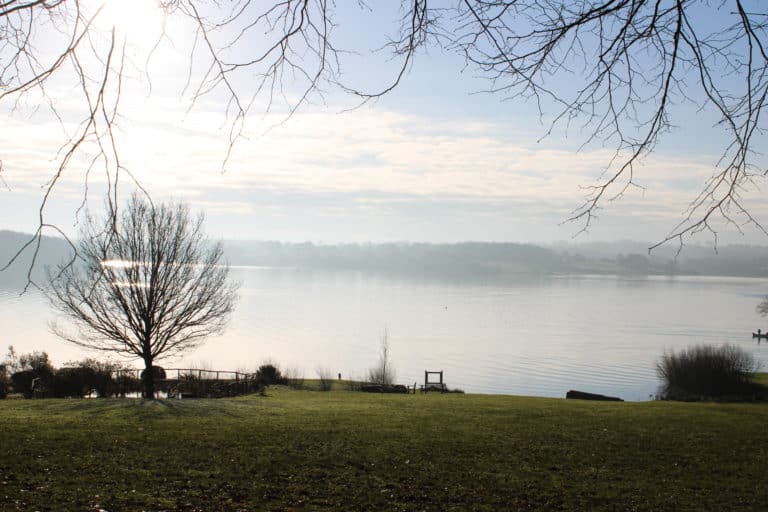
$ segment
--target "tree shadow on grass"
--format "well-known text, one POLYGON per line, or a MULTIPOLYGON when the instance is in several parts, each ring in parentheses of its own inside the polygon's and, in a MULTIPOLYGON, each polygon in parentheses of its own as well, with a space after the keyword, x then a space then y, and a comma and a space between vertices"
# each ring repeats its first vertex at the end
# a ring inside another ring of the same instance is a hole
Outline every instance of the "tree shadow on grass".
POLYGON ((124 418, 147 419, 157 419, 177 417, 208 417, 215 416, 238 417, 243 416, 245 408, 252 409, 255 402, 245 402, 220 399, 197 399, 179 400, 167 399, 149 400, 134 398, 112 398, 110 399, 91 399, 59 400, 51 401, 55 408, 63 412, 71 412, 85 415, 105 417, 112 416, 119 416, 124 418))

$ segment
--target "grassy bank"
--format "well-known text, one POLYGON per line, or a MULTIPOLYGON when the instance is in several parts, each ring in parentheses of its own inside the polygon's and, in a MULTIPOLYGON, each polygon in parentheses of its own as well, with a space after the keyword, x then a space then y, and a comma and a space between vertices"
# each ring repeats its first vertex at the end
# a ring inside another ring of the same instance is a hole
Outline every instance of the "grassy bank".
POLYGON ((234 399, 143 402, 138 400, 0 400, 0 510, 289 510, 677 510, 765 510, 768 494, 764 481, 768 458, 768 406, 755 404, 601 403, 501 396, 455 395, 373 395, 340 391, 327 393, 270 389, 267 397, 252 396, 234 399))

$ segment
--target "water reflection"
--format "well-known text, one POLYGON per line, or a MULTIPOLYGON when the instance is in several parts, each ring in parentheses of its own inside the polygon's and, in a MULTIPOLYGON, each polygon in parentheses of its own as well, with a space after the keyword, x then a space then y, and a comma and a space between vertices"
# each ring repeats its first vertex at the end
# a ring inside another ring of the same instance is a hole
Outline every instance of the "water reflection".
MULTIPOLYGON (((655 361, 667 350, 675 350, 699 343, 734 343, 752 352, 759 361, 768 362, 764 344, 753 343, 751 327, 761 321, 755 310, 755 296, 763 296, 768 281, 761 279, 715 278, 621 278, 601 276, 529 276, 498 282, 487 279, 413 279, 358 272, 329 272, 288 269, 238 267, 232 269, 234 279, 242 282, 240 303, 227 332, 181 360, 169 361, 167 365, 204 362, 212 368, 243 369, 256 366, 267 358, 300 369, 308 379, 314 377, 315 368, 322 366, 347 377, 362 378, 376 361, 383 327, 389 330, 392 356, 399 382, 422 381, 424 369, 444 370, 446 384, 472 392, 525 394, 562 397, 571 388, 635 400, 646 399, 656 391, 655 361)), ((3 341, 15 344, 20 351, 47 350, 57 364, 83 357, 83 353, 49 334, 46 323, 53 316, 38 293, 18 297, 16 293, 0 292, 0 321, 4 327, 3 341)))

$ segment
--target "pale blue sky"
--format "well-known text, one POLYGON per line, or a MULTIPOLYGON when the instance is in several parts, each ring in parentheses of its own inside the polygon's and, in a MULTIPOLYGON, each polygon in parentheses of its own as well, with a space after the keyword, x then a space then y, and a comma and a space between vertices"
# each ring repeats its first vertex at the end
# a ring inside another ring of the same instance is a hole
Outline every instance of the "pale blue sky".
MULTIPOLYGON (((125 84, 118 142, 124 163, 155 198, 184 200, 207 215, 209 233, 215 237, 327 242, 350 241, 447 241, 476 240, 534 242, 569 239, 580 230, 581 224, 561 224, 582 201, 584 186, 592 184, 610 162, 611 147, 590 146, 578 151, 584 138, 577 125, 538 140, 547 131, 532 103, 480 93, 488 84, 454 54, 434 48, 419 54, 399 88, 379 101, 347 113, 356 100, 328 87, 324 104, 316 98, 285 123, 267 131, 284 117, 279 103, 272 114, 262 117, 263 105, 256 104, 245 131, 248 138, 237 143, 225 173, 220 170, 228 139, 220 96, 205 97, 187 113, 188 97, 183 96, 185 41, 181 29, 172 27, 177 48, 163 47, 149 65, 154 92, 147 97, 147 80, 136 70, 125 84)), ((619 202, 607 203, 583 240, 630 239, 653 241, 662 238, 680 220, 682 212, 710 175, 723 143, 712 113, 684 106, 674 110, 676 127, 636 172, 636 179, 646 190, 632 189, 619 202)), ((55 164, 56 149, 63 143, 62 129, 43 112, 35 112, 33 97, 25 108, 8 115, 6 104, 0 120, 0 149, 7 189, 2 190, 0 229, 34 230, 41 189, 55 164)), ((398 64, 366 50, 383 44, 382 34, 394 31, 392 3, 382 2, 388 12, 363 13, 341 1, 337 45, 361 50, 344 61, 344 83, 377 88, 398 64)), ((47 212, 66 232, 75 233, 75 211, 82 198, 84 160, 77 162, 63 179, 47 212)), ((724 241, 765 243, 765 237, 748 228, 742 236, 732 229, 724 233, 724 241)), ((745 191, 743 199, 759 217, 768 218, 759 190, 745 191)), ((141 41, 159 25, 145 22, 138 28, 125 24, 134 41, 141 41)), ((98 177, 93 178, 88 205, 95 210, 101 206, 98 177)), ((76 107, 63 84, 57 95, 63 111, 76 107)), ((125 196, 131 190, 126 179, 125 196)), ((249 81, 238 83, 247 90, 249 81)))

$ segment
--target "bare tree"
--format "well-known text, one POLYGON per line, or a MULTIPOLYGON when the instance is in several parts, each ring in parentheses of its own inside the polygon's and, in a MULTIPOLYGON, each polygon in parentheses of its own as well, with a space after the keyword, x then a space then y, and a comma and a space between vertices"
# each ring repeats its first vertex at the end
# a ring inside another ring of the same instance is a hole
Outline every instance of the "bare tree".
POLYGON ((50 275, 48 295, 53 306, 75 325, 75 334, 55 324, 54 333, 81 347, 141 358, 145 364, 144 397, 154 397, 153 366, 158 359, 187 351, 204 341, 207 337, 222 331, 235 305, 237 286, 228 280, 229 268, 224 262, 221 243, 212 244, 204 237, 202 216, 193 219, 183 204, 154 206, 135 193, 115 223, 108 217, 103 223, 89 218, 81 233, 78 250, 84 264, 62 266, 57 275, 50 275))
MULTIPOLYGON (((506 98, 536 101, 549 135, 556 127, 576 125, 585 145, 601 143, 616 150, 602 177, 586 187, 587 196, 570 218, 588 228, 601 207, 639 185, 638 164, 653 151, 686 105, 712 114, 721 143, 719 160, 712 162, 713 173, 684 211, 682 221, 660 240, 659 244, 704 231, 717 238, 717 220, 728 222, 738 230, 746 223, 766 231, 742 202, 743 196, 766 171, 759 149, 765 141, 763 113, 768 93, 768 13, 760 0, 432 0, 401 0, 399 12, 388 25, 378 16, 376 29, 388 34, 388 42, 381 50, 384 58, 394 57, 399 64, 390 78, 372 91, 348 83, 341 72, 345 58, 357 49, 341 48, 334 42, 340 12, 333 0, 284 0, 263 3, 250 0, 156 0, 165 17, 182 21, 195 42, 188 54, 190 69, 187 84, 192 104, 207 95, 218 95, 228 120, 230 149, 240 139, 245 122, 253 110, 271 109, 277 101, 285 106, 286 119, 309 101, 321 100, 328 89, 344 91, 361 103, 377 99, 395 89, 430 46, 459 53, 471 68, 489 80, 488 92, 506 98), (196 66, 206 70, 200 74, 191 73, 196 66)), ((128 170, 122 165, 115 131, 129 35, 98 25, 99 18, 110 0, 0 0, 0 101, 16 103, 34 91, 54 114, 78 123, 78 129, 67 137, 41 202, 38 232, 29 245, 38 248, 42 229, 59 229, 45 220, 45 205, 62 174, 80 172, 86 192, 91 171, 98 168, 108 177, 109 206, 116 207, 117 183, 128 170), (51 81, 62 76, 78 84, 81 94, 81 113, 63 115, 48 92, 51 81)), ((386 9, 360 0, 344 8, 386 9)))
POLYGON ((316 373, 318 377, 319 389, 321 391, 330 391, 333 386, 333 375, 330 369, 321 365, 316 368, 316 373))
POLYGON ((388 328, 385 329, 382 337, 379 358, 377 365, 370 369, 368 378, 370 382, 384 386, 388 386, 393 384, 395 380, 395 371, 391 362, 389 338, 388 328))

